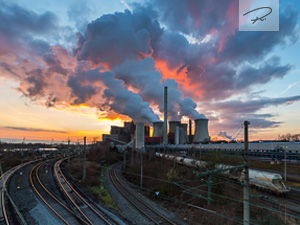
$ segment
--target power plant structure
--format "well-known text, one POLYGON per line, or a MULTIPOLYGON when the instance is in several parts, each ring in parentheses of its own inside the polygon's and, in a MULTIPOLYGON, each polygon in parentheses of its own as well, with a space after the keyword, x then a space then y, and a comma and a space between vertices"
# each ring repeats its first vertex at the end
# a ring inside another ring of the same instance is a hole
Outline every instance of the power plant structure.
MULTIPOLYGON (((188 124, 182 123, 180 122, 182 121, 169 121, 168 144, 177 144, 200 143, 208 143, 210 140, 210 138, 208 130, 208 119, 204 118, 203 119, 199 119, 195 120, 195 133, 192 137, 191 133, 192 131, 191 126, 191 122, 190 120, 189 127, 189 136, 188 133, 188 124), (193 140, 192 142, 190 141, 193 140)), ((164 126, 164 122, 160 121, 158 121, 153 123, 153 133, 152 138, 147 138, 146 141, 149 144, 163 144, 162 139, 163 141, 164 126)))
POLYGON ((192 132, 192 122, 193 121, 189 120, 189 136, 188 133, 188 124, 182 123, 179 121, 169 121, 169 133, 168 130, 168 87, 164 86, 164 121, 157 121, 153 122, 153 134, 150 138, 150 127, 141 122, 133 123, 135 122, 125 122, 123 127, 112 126, 110 135, 104 134, 103 137, 103 141, 107 140, 108 141, 118 143, 118 144, 127 143, 132 140, 133 147, 140 149, 146 146, 144 145, 150 145, 161 144, 165 145, 172 144, 179 144, 202 143, 206 143, 210 142, 210 138, 208 130, 208 119, 204 118, 200 118, 195 120, 195 133, 193 137, 192 132))
POLYGON ((196 119, 195 122, 195 132, 193 140, 193 143, 208 143, 210 141, 210 137, 208 131, 208 119, 204 118, 200 118, 202 119, 196 119))
POLYGON ((181 121, 169 121, 169 133, 175 133, 176 131, 176 127, 180 125, 181 123, 181 121))
POLYGON ((141 122, 138 122, 137 124, 136 122, 135 138, 135 147, 136 149, 140 149, 144 148, 145 144, 145 124, 141 122))
POLYGON ((160 121, 156 121, 158 122, 154 122, 153 125, 153 135, 151 136, 155 137, 158 137, 163 136, 164 122, 160 121))
POLYGON ((179 144, 184 144, 189 143, 187 132, 187 128, 188 124, 181 124, 177 127, 179 127, 179 144))

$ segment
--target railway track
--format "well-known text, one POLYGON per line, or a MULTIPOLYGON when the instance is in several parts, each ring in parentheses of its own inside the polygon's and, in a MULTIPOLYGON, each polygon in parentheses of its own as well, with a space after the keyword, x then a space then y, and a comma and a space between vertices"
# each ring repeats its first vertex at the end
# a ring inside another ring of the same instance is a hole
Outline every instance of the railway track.
POLYGON ((69 207, 56 196, 46 188, 44 184, 43 184, 39 175, 39 171, 41 167, 45 162, 41 162, 32 168, 29 174, 29 177, 30 183, 32 187, 35 192, 39 197, 52 212, 65 224, 88 224, 88 223, 71 210, 69 207))
POLYGON ((109 174, 110 178, 112 182, 115 187, 122 195, 127 201, 131 203, 131 205, 135 208, 148 219, 150 223, 157 224, 170 224, 174 225, 176 224, 156 210, 157 209, 154 209, 138 196, 129 189, 126 186, 120 179, 117 172, 117 168, 119 164, 116 164, 110 169, 109 174))
MULTIPOLYGON (((6 202, 6 198, 8 195, 6 186, 8 181, 11 176, 21 168, 32 163, 32 161, 30 161, 23 164, 18 165, 10 169, 0 176, 1 183, 0 188, 1 186, 1 197, 0 195, 1 201, 1 207, 0 216, 2 220, 4 217, 4 220, 7 225, 11 224, 11 223, 8 216, 8 211, 6 202)), ((26 224, 21 214, 18 214, 19 217, 23 224, 26 224)), ((19 213, 18 210, 17 213, 19 213)))
POLYGON ((99 207, 94 204, 94 203, 87 200, 76 190, 66 178, 61 169, 61 164, 64 159, 60 159, 62 160, 57 161, 54 166, 54 174, 64 194, 67 198, 72 204, 75 211, 83 217, 87 224, 109 224, 107 225, 120 224, 117 222, 109 215, 103 210, 99 207))

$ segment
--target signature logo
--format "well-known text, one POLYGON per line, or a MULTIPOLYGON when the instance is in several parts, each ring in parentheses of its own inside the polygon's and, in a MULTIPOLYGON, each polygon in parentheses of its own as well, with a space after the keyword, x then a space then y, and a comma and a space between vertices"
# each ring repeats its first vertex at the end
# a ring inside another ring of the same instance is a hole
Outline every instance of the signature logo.
POLYGON ((270 11, 265 15, 261 17, 255 17, 257 18, 250 20, 254 22, 251 24, 255 24, 257 21, 261 20, 259 21, 265 21, 267 16, 271 14, 272 12, 272 8, 268 7, 261 7, 256 9, 255 9, 248 12, 242 15, 244 16, 255 11, 263 9, 269 9, 270 11))

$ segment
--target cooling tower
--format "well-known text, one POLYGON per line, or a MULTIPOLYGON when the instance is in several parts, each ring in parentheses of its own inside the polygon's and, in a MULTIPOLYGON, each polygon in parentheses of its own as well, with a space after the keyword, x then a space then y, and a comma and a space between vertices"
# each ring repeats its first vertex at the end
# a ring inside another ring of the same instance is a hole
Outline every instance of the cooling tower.
POLYGON ((174 135, 176 131, 176 127, 180 125, 182 123, 179 121, 169 121, 169 133, 174 133, 174 135))
POLYGON ((163 136, 164 124, 164 122, 160 121, 156 121, 158 122, 154 122, 153 125, 153 135, 151 136, 155 137, 159 137, 163 136))
POLYGON ((195 121, 195 132, 193 141, 194 143, 198 143, 209 142, 210 141, 210 137, 208 131, 208 119, 198 119, 196 120, 195 121))
POLYGON ((187 127, 187 124, 180 124, 179 127, 179 143, 182 144, 188 143, 187 127))
POLYGON ((140 149, 144 147, 145 139, 145 132, 144 123, 140 122, 136 123, 135 140, 135 148, 140 149))
POLYGON ((176 126, 175 135, 175 145, 178 145, 179 144, 179 140, 180 130, 179 126, 176 126))

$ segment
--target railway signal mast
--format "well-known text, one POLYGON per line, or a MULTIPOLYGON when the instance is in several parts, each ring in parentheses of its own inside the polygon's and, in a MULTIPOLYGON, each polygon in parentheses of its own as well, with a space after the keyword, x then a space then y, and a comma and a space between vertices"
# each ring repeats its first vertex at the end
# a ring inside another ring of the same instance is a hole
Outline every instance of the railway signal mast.
POLYGON ((83 165, 84 163, 83 168, 83 176, 82 180, 85 180, 86 178, 86 137, 84 137, 84 160, 83 165))
POLYGON ((251 123, 248 121, 244 121, 244 189, 244 200, 243 198, 244 206, 244 211, 243 224, 245 225, 249 225, 250 223, 250 215, 249 196, 249 173, 248 152, 248 125, 251 123))

